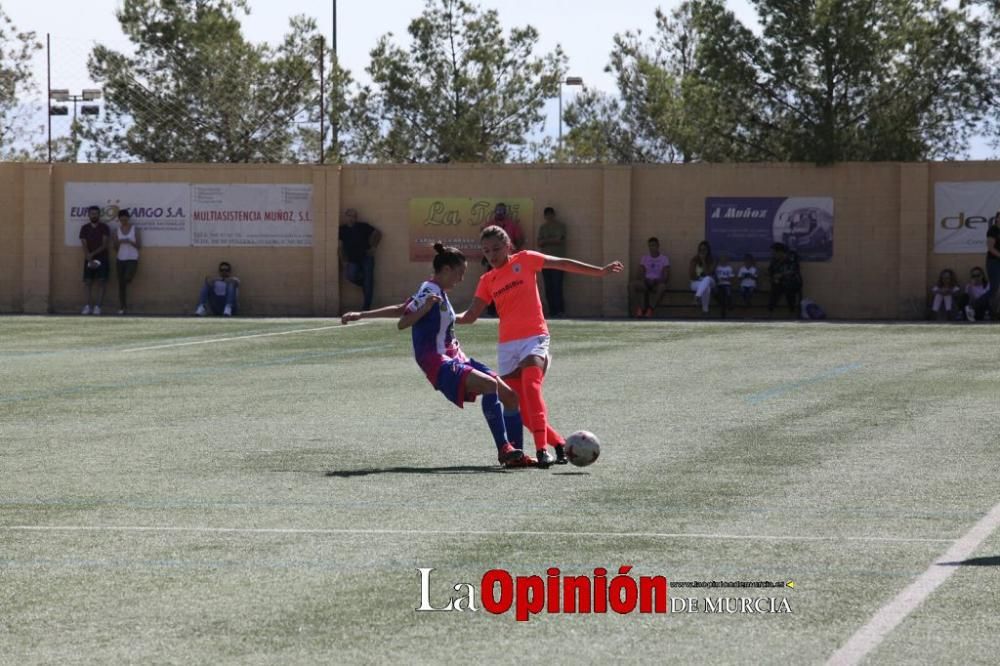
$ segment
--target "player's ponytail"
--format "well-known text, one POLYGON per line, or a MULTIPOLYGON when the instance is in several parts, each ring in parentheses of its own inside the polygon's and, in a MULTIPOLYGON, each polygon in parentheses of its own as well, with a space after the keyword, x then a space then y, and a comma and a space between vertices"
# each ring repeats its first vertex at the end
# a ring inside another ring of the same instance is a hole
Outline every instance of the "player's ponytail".
POLYGON ((435 256, 433 260, 433 268, 435 273, 439 272, 445 267, 450 267, 454 268, 460 266, 466 262, 466 258, 460 250, 454 247, 445 247, 442 243, 438 242, 433 245, 435 256))

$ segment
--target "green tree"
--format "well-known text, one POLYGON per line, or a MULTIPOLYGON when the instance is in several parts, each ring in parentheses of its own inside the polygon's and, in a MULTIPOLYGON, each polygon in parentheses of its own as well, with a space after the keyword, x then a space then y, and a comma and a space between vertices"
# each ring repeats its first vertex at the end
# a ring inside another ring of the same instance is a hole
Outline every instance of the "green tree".
POLYGON ((44 159, 42 146, 34 145, 29 137, 34 134, 38 141, 42 139, 40 132, 41 127, 31 128, 40 111, 24 101, 33 93, 37 93, 37 86, 31 73, 31 63, 34 53, 42 48, 34 32, 20 32, 8 16, 0 8, 0 159, 7 161, 21 161, 33 159, 44 159))
POLYGON ((390 33, 382 37, 372 51, 369 72, 373 83, 360 89, 350 105, 351 133, 345 139, 345 150, 358 159, 391 162, 504 162, 527 147, 529 133, 542 125, 544 100, 555 97, 566 60, 558 46, 552 53, 535 56, 539 33, 532 27, 515 28, 504 34, 496 10, 486 10, 462 0, 427 0, 423 14, 411 22, 408 29, 412 41, 408 50, 392 44, 390 33))
POLYGON ((250 12, 246 0, 125 0, 116 15, 123 31, 136 46, 131 56, 97 45, 88 62, 92 78, 103 85, 108 112, 120 122, 116 132, 95 135, 91 140, 113 143, 99 148, 109 154, 120 148, 137 160, 153 162, 277 162, 304 159, 297 123, 307 118, 316 94, 316 45, 318 36, 315 20, 300 16, 290 19, 289 31, 280 46, 254 45, 244 40, 236 11, 250 12))
POLYGON ((754 0, 763 30, 758 37, 723 8, 722 0, 696 0, 694 16, 700 33, 717 35, 716 39, 701 41, 698 78, 715 83, 715 94, 731 103, 741 122, 726 130, 724 124, 718 128, 757 159, 828 163, 850 160, 919 160, 957 156, 980 121, 991 93, 991 77, 984 57, 984 22, 964 3, 954 6, 941 0, 754 0))
MULTIPOLYGON (((640 146, 663 146, 641 154, 661 160, 836 162, 840 161, 921 160, 958 156, 983 119, 994 89, 983 18, 965 2, 949 3, 939 0, 752 0, 761 22, 760 35, 743 25, 721 0, 689 0, 670 21, 658 13, 658 37, 648 43, 626 38, 616 39, 616 51, 609 68, 618 73, 623 123, 635 131, 640 146)), ((585 157, 592 148, 585 135, 605 127, 610 114, 573 109, 570 117, 584 120, 572 128, 574 153, 585 157), (585 145, 576 147, 577 135, 585 145)))
POLYGON ((592 90, 583 91, 567 109, 564 119, 569 130, 565 139, 565 156, 573 161, 634 163, 687 161, 700 154, 696 149, 698 138, 692 130, 695 120, 689 110, 691 99, 698 92, 692 85, 690 74, 695 66, 697 35, 693 30, 690 4, 686 3, 669 14, 656 10, 656 31, 646 38, 640 29, 615 36, 610 61, 605 70, 614 74, 618 90, 618 97, 592 90))

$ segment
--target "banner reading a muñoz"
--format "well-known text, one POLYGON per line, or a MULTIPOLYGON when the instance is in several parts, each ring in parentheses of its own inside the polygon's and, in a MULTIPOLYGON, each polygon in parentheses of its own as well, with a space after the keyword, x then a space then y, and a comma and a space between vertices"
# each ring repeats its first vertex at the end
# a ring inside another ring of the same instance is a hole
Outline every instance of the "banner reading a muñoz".
POLYGON ((142 245, 150 246, 311 246, 313 237, 312 204, 312 186, 303 184, 274 184, 252 185, 237 184, 205 185, 185 183, 146 183, 70 182, 65 185, 65 244, 79 246, 79 230, 88 220, 87 210, 92 204, 101 207, 101 220, 115 227, 119 210, 128 208, 132 220, 142 232, 142 245))
POLYGON ((509 198, 487 197, 471 198, 449 197, 412 198, 409 203, 410 262, 424 262, 432 260, 434 255, 433 244, 437 242, 460 249, 468 259, 480 259, 482 255, 479 237, 481 229, 497 222, 495 212, 498 204, 505 204, 508 218, 503 224, 505 228, 519 230, 527 244, 533 245, 533 200, 526 198, 509 198))
POLYGON ((935 184, 934 250, 935 254, 960 253, 986 253, 986 235, 991 223, 1000 213, 1000 182, 940 182, 935 184))
POLYGON ((64 189, 64 243, 69 246, 80 246, 79 233, 82 226, 88 222, 88 208, 94 204, 101 209, 101 221, 115 227, 119 210, 128 209, 133 223, 141 230, 143 244, 149 246, 189 246, 191 242, 189 225, 190 187, 187 183, 124 183, 102 182, 68 182, 64 189))
POLYGON ((777 242, 783 243, 805 261, 830 261, 833 253, 833 199, 829 197, 710 197, 705 200, 705 236, 717 257, 724 254, 737 260, 750 253, 756 259, 767 259, 771 253, 770 246, 777 242))

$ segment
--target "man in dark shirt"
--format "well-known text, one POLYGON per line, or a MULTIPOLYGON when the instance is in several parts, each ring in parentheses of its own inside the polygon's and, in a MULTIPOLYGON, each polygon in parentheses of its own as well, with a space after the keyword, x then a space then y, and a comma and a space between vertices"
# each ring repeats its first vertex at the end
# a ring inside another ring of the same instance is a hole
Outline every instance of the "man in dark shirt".
POLYGON ((772 252, 772 259, 768 268, 771 285, 769 299, 768 310, 771 314, 781 296, 785 296, 790 311, 799 315, 798 305, 802 289, 802 279, 799 264, 798 256, 794 251, 790 251, 783 243, 775 243, 771 246, 772 252))
POLYGON ((86 304, 82 311, 83 315, 100 315, 106 288, 109 272, 109 265, 110 229, 107 224, 100 221, 100 207, 91 205, 88 210, 89 221, 81 229, 79 235, 84 255, 83 277, 86 291, 86 304), (99 296, 95 305, 93 301, 93 284, 95 280, 100 282, 99 296))
POLYGON ((363 292, 363 303, 362 310, 370 310, 373 298, 374 253, 382 237, 378 229, 367 223, 359 220, 356 209, 347 209, 344 214, 345 222, 339 228, 338 256, 343 267, 348 281, 362 288, 363 292))
POLYGON ((990 303, 993 313, 1000 312, 1000 302, 998 302, 998 294, 1000 294, 1000 212, 999 210, 992 220, 987 232, 987 243, 986 268, 989 284, 990 303))

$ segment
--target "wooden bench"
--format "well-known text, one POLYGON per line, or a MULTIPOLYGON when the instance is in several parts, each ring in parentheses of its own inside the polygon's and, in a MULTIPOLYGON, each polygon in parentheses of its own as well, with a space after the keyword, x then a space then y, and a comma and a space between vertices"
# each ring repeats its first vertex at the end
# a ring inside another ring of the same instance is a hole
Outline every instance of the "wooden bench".
MULTIPOLYGON (((742 295, 736 286, 730 295, 728 307, 720 300, 718 290, 713 290, 712 299, 708 316, 718 315, 722 318, 727 318, 731 313, 750 310, 766 312, 770 293, 768 290, 756 290, 752 297, 750 307, 744 305, 742 295)), ((661 311, 674 311, 678 313, 678 317, 689 318, 702 315, 700 302, 695 302, 694 293, 689 289, 667 289, 660 303, 654 310, 654 316, 661 311)), ((786 302, 783 297, 775 307, 775 317, 785 318, 792 317, 788 311, 786 302)))

